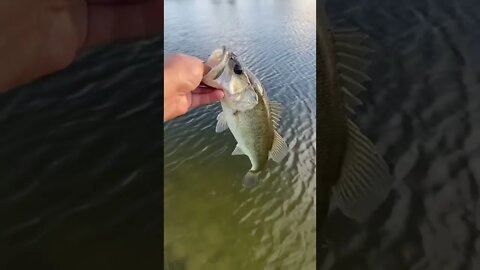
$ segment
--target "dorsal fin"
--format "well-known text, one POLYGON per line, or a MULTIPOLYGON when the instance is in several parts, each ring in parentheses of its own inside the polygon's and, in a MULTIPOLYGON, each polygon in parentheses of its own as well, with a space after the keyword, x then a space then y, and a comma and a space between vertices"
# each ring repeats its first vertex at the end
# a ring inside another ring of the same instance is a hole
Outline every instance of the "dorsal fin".
MULTIPOLYGON (((359 220, 363 220, 376 210, 389 193, 393 179, 388 166, 381 156, 376 152, 375 148, 368 138, 362 134, 357 126, 347 117, 348 136, 341 174, 339 181, 332 189, 333 199, 345 215, 359 220)), ((368 36, 359 33, 354 29, 332 31, 332 37, 336 54, 339 90, 343 92, 346 111, 351 114, 355 113, 355 107, 362 104, 361 100, 356 96, 367 88, 361 84, 371 79, 363 72, 367 66, 365 56, 373 51, 362 45, 368 36)))
POLYGON ((361 82, 370 81, 371 79, 368 75, 363 72, 362 72, 357 69, 352 67, 347 64, 340 62, 338 62, 337 65, 337 69, 344 74, 348 76, 358 82, 361 82))
POLYGON ((362 57, 361 57, 347 53, 341 51, 337 51, 336 55, 338 63, 342 63, 360 72, 366 69, 369 63, 367 60, 362 57))
POLYGON ((366 87, 362 83, 371 79, 364 72, 369 62, 364 57, 374 51, 362 44, 368 39, 368 36, 360 32, 354 28, 343 28, 332 30, 332 38, 335 50, 337 62, 338 81, 340 89, 344 93, 345 101, 345 107, 350 114, 354 114, 355 111, 355 107, 362 104, 361 100, 356 96, 361 92, 366 90, 366 87))
POLYGON ((283 138, 279 135, 277 131, 274 131, 274 137, 272 147, 269 154, 269 158, 278 163, 288 154, 288 146, 283 138))
POLYGON ((270 101, 269 104, 271 116, 274 128, 278 128, 280 122, 282 106, 279 102, 274 101, 270 101))
POLYGON ((346 95, 344 95, 346 103, 346 105, 353 110, 354 109, 358 106, 363 104, 363 102, 358 98, 354 95, 352 94, 342 86, 342 92, 346 95))
POLYGON ((362 221, 378 208, 387 196, 393 183, 394 179, 390 173, 389 167, 383 159, 376 151, 374 146, 368 138, 362 134, 358 127, 352 121, 348 120, 348 138, 341 176, 338 182, 332 189, 333 198, 337 205, 345 215, 356 219, 362 221))

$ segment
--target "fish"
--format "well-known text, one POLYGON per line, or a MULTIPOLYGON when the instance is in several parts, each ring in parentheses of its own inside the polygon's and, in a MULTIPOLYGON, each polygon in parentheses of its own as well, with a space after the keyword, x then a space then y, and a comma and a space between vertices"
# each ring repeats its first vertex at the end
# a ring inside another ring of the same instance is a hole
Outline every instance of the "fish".
POLYGON ((218 134, 229 129, 237 143, 231 155, 245 155, 250 159, 251 167, 246 174, 243 182, 245 186, 250 187, 258 182, 259 175, 267 166, 269 160, 279 163, 289 152, 288 146, 283 138, 277 131, 282 107, 280 103, 274 101, 270 101, 262 84, 258 79, 239 59, 237 55, 223 46, 212 52, 206 63, 211 69, 201 81, 206 85, 223 90, 226 95, 220 100, 222 111, 218 116, 215 130, 218 134))
POLYGON ((353 119, 356 113, 355 108, 363 104, 358 95, 367 90, 363 83, 372 79, 365 72, 369 63, 368 56, 375 52, 364 44, 369 37, 355 28, 330 28, 327 18, 325 8, 321 7, 320 12, 317 16, 317 57, 316 62, 317 100, 317 201, 319 206, 317 214, 322 217, 326 217, 333 208, 339 208, 345 216, 358 221, 363 221, 367 218, 378 208, 388 195, 394 180, 389 167, 384 159, 377 151, 370 139, 366 137, 355 123, 353 119))

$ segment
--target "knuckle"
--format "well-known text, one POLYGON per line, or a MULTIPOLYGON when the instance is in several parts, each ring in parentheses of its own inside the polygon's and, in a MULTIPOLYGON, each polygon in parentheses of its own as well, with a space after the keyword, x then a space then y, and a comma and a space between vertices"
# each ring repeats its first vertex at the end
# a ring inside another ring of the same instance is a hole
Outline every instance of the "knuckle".
POLYGON ((178 102, 177 111, 178 115, 182 115, 188 112, 189 106, 190 106, 189 102, 187 98, 181 98, 178 102))
POLYGON ((192 71, 192 76, 196 78, 203 78, 204 68, 203 69, 203 64, 198 58, 196 64, 192 65, 192 68, 191 73, 192 71))
POLYGON ((173 53, 169 55, 168 58, 168 59, 172 60, 173 59, 179 59, 183 58, 184 54, 180 53, 173 53))
POLYGON ((177 109, 177 114, 179 115, 183 115, 187 113, 188 111, 188 107, 186 106, 178 106, 177 109))
POLYGON ((187 68, 187 69, 184 70, 184 76, 185 80, 188 84, 189 91, 190 90, 192 90, 196 88, 200 83, 203 77, 203 64, 200 60, 192 58, 190 63, 187 68))
POLYGON ((75 56, 75 52, 72 50, 59 50, 54 53, 49 57, 50 65, 50 69, 54 71, 60 70, 65 68, 69 66, 74 60, 75 56))
POLYGON ((167 61, 182 82, 182 85, 188 90, 192 90, 196 88, 200 83, 203 77, 204 70, 203 66, 203 62, 199 59, 195 57, 186 55, 181 53, 174 53, 169 55, 167 61))

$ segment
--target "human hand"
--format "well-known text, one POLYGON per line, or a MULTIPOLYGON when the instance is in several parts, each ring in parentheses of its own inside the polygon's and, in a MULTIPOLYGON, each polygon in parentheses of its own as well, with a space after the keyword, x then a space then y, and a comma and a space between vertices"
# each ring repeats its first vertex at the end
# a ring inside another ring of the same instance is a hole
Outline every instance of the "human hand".
POLYGON ((169 56, 165 59, 164 70, 164 122, 184 114, 191 108, 213 103, 219 101, 224 95, 224 91, 205 86, 200 86, 203 76, 211 69, 198 58, 181 54, 174 54, 169 56))
POLYGON ((161 0, 17 0, 0 0, 0 92, 4 92, 10 89, 66 67, 71 64, 78 53, 86 48, 127 38, 140 37, 160 33, 163 26, 163 9, 161 0))

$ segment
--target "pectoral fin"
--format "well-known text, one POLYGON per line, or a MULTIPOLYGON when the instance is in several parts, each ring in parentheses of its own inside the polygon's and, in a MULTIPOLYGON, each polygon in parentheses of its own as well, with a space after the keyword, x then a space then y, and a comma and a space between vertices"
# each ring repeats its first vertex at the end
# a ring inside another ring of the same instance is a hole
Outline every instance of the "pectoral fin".
POLYGON ((345 215, 358 220, 362 220, 370 215, 384 200, 388 194, 394 179, 390 174, 388 166, 380 155, 375 152, 373 144, 364 136, 356 125, 352 121, 348 120, 349 134, 343 167, 339 181, 332 189, 332 196, 337 205, 345 215))
POLYGON ((288 147, 283 138, 279 135, 277 131, 274 131, 274 138, 272 148, 270 151, 270 158, 276 162, 279 163, 288 153, 288 147))
POLYGON ((258 104, 259 100, 257 95, 255 91, 251 90, 247 90, 240 94, 239 95, 239 99, 236 103, 237 108, 242 111, 250 110, 251 109, 258 104))
POLYGON ((220 133, 228 129, 228 127, 224 112, 222 112, 218 114, 217 119, 216 130, 215 128, 216 133, 220 133))

